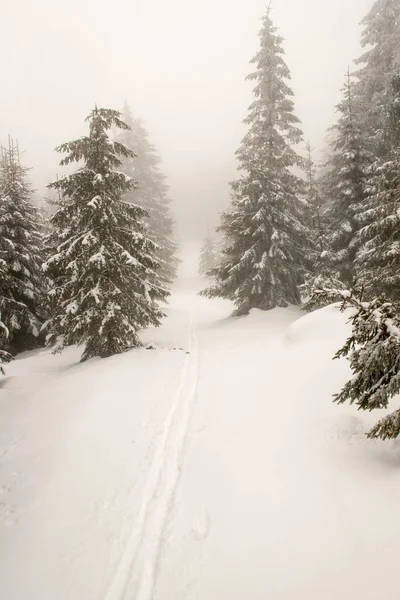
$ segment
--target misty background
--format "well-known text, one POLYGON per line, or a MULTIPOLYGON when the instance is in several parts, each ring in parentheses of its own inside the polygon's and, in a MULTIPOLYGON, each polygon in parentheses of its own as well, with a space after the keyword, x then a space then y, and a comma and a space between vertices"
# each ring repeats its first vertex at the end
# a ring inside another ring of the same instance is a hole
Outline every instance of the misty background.
MULTIPOLYGON (((18 139, 25 166, 32 167, 31 180, 39 198, 46 194, 46 185, 62 172, 54 147, 87 133, 84 120, 96 102, 99 107, 121 109, 125 100, 130 103, 134 117, 141 117, 162 160, 161 167, 168 179, 180 239, 204 238, 207 226, 214 227, 218 222, 219 214, 229 203, 229 182, 237 176, 235 152, 245 131, 242 121, 252 100, 252 83, 244 80, 253 67, 248 63, 259 47, 258 33, 266 4, 265 0, 115 0, 111 3, 97 0, 35 0, 5 0, 0 39, 2 62, 2 93, 0 97, 0 143, 6 145, 8 134, 18 139)), ((285 41, 286 60, 291 70, 296 112, 301 120, 306 139, 310 140, 318 158, 323 150, 326 131, 335 121, 334 105, 339 101, 346 69, 360 53, 360 21, 372 6, 372 0, 274 0, 272 17, 285 41)))

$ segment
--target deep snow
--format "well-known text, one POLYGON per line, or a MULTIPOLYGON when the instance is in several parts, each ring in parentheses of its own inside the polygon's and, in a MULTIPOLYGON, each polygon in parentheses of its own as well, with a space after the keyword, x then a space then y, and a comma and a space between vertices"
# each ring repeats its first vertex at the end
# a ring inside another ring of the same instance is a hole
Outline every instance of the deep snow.
POLYGON ((143 339, 156 345, 156 350, 139 349, 121 356, 79 364, 77 348, 53 357, 48 350, 25 354, 6 367, 7 375, 0 387, 0 592, 1 600, 331 600, 398 600, 397 566, 400 547, 398 504, 400 496, 400 448, 397 442, 368 441, 363 434, 378 417, 358 413, 353 407, 333 405, 332 396, 349 376, 348 363, 331 359, 349 331, 345 316, 332 306, 305 317, 294 308, 252 313, 248 317, 230 318, 230 303, 200 298, 195 294, 202 285, 196 276, 197 247, 185 247, 186 258, 162 328, 144 332, 143 339))

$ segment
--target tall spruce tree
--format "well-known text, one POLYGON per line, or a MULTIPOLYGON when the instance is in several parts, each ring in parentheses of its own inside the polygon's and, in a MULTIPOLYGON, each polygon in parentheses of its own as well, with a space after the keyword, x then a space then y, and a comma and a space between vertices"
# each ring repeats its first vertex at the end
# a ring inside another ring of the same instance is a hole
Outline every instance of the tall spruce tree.
POLYGON ((121 157, 131 157, 133 152, 119 142, 110 140, 108 133, 111 128, 127 129, 127 125, 121 120, 119 112, 95 107, 88 118, 89 136, 61 145, 57 150, 65 155, 61 162, 63 166, 82 161, 83 165, 79 170, 56 181, 50 187, 61 191, 61 201, 59 209, 51 219, 54 230, 48 237, 47 242, 53 253, 43 266, 51 281, 51 317, 46 325, 49 341, 58 351, 71 344, 85 345, 81 361, 95 356, 106 357, 139 345, 138 330, 149 325, 158 326, 163 315, 157 303, 167 297, 167 291, 153 282, 159 265, 155 256, 156 246, 146 235, 143 221, 146 215, 143 209, 128 202, 124 198, 134 185, 132 179, 118 170, 121 165, 121 157))
POLYGON ((223 214, 219 230, 226 239, 220 264, 211 272, 215 282, 201 294, 211 297, 220 297, 231 299, 237 307, 237 314, 247 314, 252 308, 267 309, 300 302, 299 287, 302 282, 306 264, 305 258, 308 248, 305 207, 301 200, 303 182, 293 172, 293 168, 302 165, 302 160, 293 148, 303 138, 298 119, 294 114, 293 93, 288 84, 290 73, 284 60, 283 39, 272 22, 269 9, 264 17, 260 35, 261 48, 252 61, 257 69, 247 77, 256 83, 254 90, 255 99, 244 122, 250 127, 236 154, 239 162, 239 168, 243 176, 232 184, 232 197, 230 211, 223 214))
POLYGON ((161 267, 157 271, 160 284, 165 286, 171 284, 176 275, 178 262, 176 256, 177 247, 174 238, 174 224, 170 207, 171 201, 168 195, 169 189, 166 183, 166 179, 160 169, 160 160, 156 153, 155 147, 150 143, 148 134, 141 120, 133 117, 129 105, 125 103, 123 114, 123 120, 130 127, 118 134, 118 139, 132 151, 132 156, 122 158, 122 170, 137 182, 137 187, 131 189, 127 196, 129 201, 145 209, 149 216, 148 219, 149 237, 157 246, 156 255, 161 267))
POLYGON ((390 125, 388 121, 391 92, 391 82, 400 69, 400 0, 376 0, 362 23, 364 28, 362 36, 362 45, 367 49, 356 62, 360 67, 356 74, 358 79, 356 87, 356 95, 363 108, 363 120, 362 127, 368 143, 368 149, 376 158, 383 158, 390 150, 390 125))
POLYGON ((388 140, 391 150, 388 155, 376 161, 371 168, 366 202, 364 209, 360 215, 360 220, 364 225, 359 234, 360 244, 356 262, 360 283, 364 285, 365 294, 370 298, 376 295, 383 294, 395 301, 400 300, 400 124, 400 74, 392 79, 392 99, 390 105, 388 121, 391 125, 388 135, 388 140))
POLYGON ((354 93, 354 85, 348 72, 345 85, 343 89, 343 100, 338 104, 337 109, 339 116, 338 122, 334 127, 334 137, 331 146, 332 152, 323 181, 324 194, 329 200, 329 206, 327 214, 329 229, 326 252, 324 259, 330 267, 334 280, 339 280, 346 288, 351 288, 355 282, 355 271, 354 262, 358 246, 358 238, 357 233, 360 228, 358 216, 363 209, 368 166, 370 162, 370 157, 360 123, 361 117, 361 106, 355 98, 354 93))
POLYGON ((32 191, 27 182, 27 169, 21 166, 18 146, 10 140, 8 149, 2 149, 0 161, 0 259, 1 265, 0 274, 0 310, 3 327, 2 337, 4 350, 13 353, 34 348, 41 344, 40 329, 45 317, 43 308, 44 292, 44 279, 41 267, 43 261, 41 219, 39 211, 31 202, 32 191), (3 334, 7 330, 7 337, 3 334))

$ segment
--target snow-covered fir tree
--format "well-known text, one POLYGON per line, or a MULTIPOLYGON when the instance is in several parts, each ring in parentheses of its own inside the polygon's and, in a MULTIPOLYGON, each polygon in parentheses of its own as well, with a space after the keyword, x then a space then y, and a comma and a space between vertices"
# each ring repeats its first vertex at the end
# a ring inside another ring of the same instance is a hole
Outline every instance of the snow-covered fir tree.
POLYGON ((200 252, 199 267, 199 271, 200 275, 204 276, 216 266, 217 260, 217 248, 216 243, 214 239, 208 229, 206 237, 202 245, 200 252))
POLYGON ((307 288, 310 282, 314 278, 320 258, 326 246, 323 225, 323 211, 321 203, 321 195, 318 187, 317 176, 317 169, 313 159, 311 144, 307 141, 306 148, 306 156, 304 168, 306 178, 305 191, 305 197, 307 205, 307 215, 310 232, 311 250, 310 257, 311 263, 310 268, 310 272, 306 277, 306 282, 302 287, 302 292, 307 288))
MULTIPOLYGON (((0 373, 4 375, 4 370, 3 365, 11 361, 11 356, 6 349, 8 346, 8 339, 9 333, 7 328, 2 320, 1 313, 0 314, 0 373)), ((0 284, 1 292, 2 294, 2 289, 7 275, 7 266, 4 260, 0 256, 0 284)), ((0 297, 1 304, 3 301, 0 297)))
POLYGON ((322 239, 323 235, 322 222, 322 216, 321 195, 318 188, 317 177, 317 169, 313 159, 313 151, 310 142, 307 142, 306 147, 306 154, 305 167, 306 181, 305 194, 311 227, 312 238, 313 246, 315 246, 322 251, 322 239))
POLYGON ((18 148, 16 144, 10 140, 8 149, 2 149, 0 161, 0 256, 1 266, 0 289, 0 310, 3 326, 3 332, 7 331, 7 340, 2 333, 3 348, 12 353, 34 348, 41 344, 40 329, 45 317, 43 306, 44 296, 44 279, 41 267, 43 260, 43 249, 40 211, 31 203, 32 191, 27 181, 27 169, 21 166, 18 148))
MULTIPOLYGON (((10 353, 6 349, 9 345, 8 341, 9 333, 8 329, 5 325, 2 320, 1 313, 0 314, 0 374, 5 374, 3 366, 4 365, 11 361, 12 357, 10 353)), ((0 257, 0 282, 5 282, 7 274, 7 266, 4 260, 0 257)), ((1 296, 0 298, 0 302, 3 303, 1 296)), ((0 284, 1 289, 4 286, 0 283, 0 284)), ((2 289, 0 292, 2 294, 2 289)))
POLYGON ((333 279, 342 282, 344 287, 351 288, 355 282, 354 262, 357 250, 358 238, 357 233, 360 228, 358 216, 363 207, 365 200, 365 188, 370 155, 367 150, 363 132, 360 125, 360 105, 354 97, 354 87, 349 71, 343 91, 343 100, 338 104, 337 109, 339 116, 338 122, 334 127, 334 137, 331 148, 332 152, 323 181, 323 193, 329 200, 327 215, 329 226, 327 245, 323 259, 331 272, 333 279))
POLYGON ((391 83, 395 75, 399 72, 400 64, 400 0, 376 0, 362 23, 364 28, 362 36, 362 45, 366 49, 362 56, 356 61, 360 67, 356 74, 358 79, 355 92, 358 100, 363 108, 363 120, 362 127, 371 153, 378 158, 384 157, 390 150, 388 112, 391 94, 391 83))
POLYGON ((81 161, 84 165, 73 173, 57 180, 50 186, 61 192, 61 204, 51 220, 54 230, 46 241, 53 251, 43 267, 51 282, 51 316, 46 325, 48 340, 58 351, 71 344, 85 345, 81 361, 95 356, 106 357, 140 345, 138 330, 149 325, 158 326, 163 315, 157 303, 167 297, 167 291, 153 282, 159 265, 155 256, 156 246, 147 236, 143 222, 146 214, 143 209, 126 201, 125 197, 134 185, 132 179, 120 171, 121 157, 129 157, 133 153, 119 141, 111 141, 108 134, 112 127, 126 130, 127 126, 121 119, 118 111, 95 108, 88 117, 89 136, 61 145, 57 150, 65 155, 61 162, 62 166, 81 161))
POLYGON ((363 284, 366 295, 370 298, 376 295, 383 294, 397 302, 400 297, 400 139, 400 74, 392 79, 392 98, 388 121, 391 125, 388 135, 388 144, 391 148, 390 153, 374 163, 369 172, 369 184, 367 188, 367 200, 359 218, 363 226, 359 234, 360 246, 356 261, 359 280, 363 284))
POLYGON ((273 23, 268 8, 260 33, 261 48, 252 61, 256 68, 248 78, 256 82, 254 93, 255 97, 244 123, 250 127, 237 153, 242 177, 232 184, 232 197, 230 210, 222 215, 222 221, 219 230, 226 239, 220 263, 211 273, 215 282, 201 293, 209 297, 222 297, 232 300, 237 308, 237 314, 247 314, 252 308, 267 309, 300 302, 299 285, 303 281, 308 250, 308 229, 306 225, 306 208, 301 199, 303 183, 293 172, 293 167, 302 165, 302 161, 293 146, 299 143, 302 137, 298 118, 294 115, 293 93, 289 86, 290 72, 284 60, 283 40, 273 23))
MULTIPOLYGON (((367 303, 362 296, 362 291, 356 289, 351 292, 336 290, 316 290, 311 301, 312 305, 322 305, 340 301, 342 310, 351 308, 352 333, 344 345, 337 353, 335 358, 347 357, 354 375, 344 386, 340 393, 335 395, 335 402, 355 404, 359 409, 369 411, 388 408, 389 401, 400 392, 400 323, 399 304, 395 305, 383 297, 377 297, 367 303)), ((396 410, 379 421, 367 435, 371 438, 392 439, 400 436, 400 410, 396 410)))
MULTIPOLYGON (((5 373, 3 366, 12 360, 12 355, 8 352, 9 344, 8 337, 9 339, 9 333, 8 329, 4 323, 2 319, 1 312, 0 315, 0 374, 4 375, 5 373)), ((6 298, 3 297, 4 290, 6 289, 6 285, 7 271, 8 271, 6 262, 0 256, 0 302, 2 306, 5 302, 6 298)))
POLYGON ((329 220, 327 214, 327 208, 323 206, 322 197, 320 190, 320 183, 317 177, 317 170, 313 159, 311 145, 307 142, 306 151, 305 169, 306 179, 305 198, 307 203, 311 245, 310 260, 309 270, 305 277, 305 281, 301 288, 302 296, 306 298, 310 295, 315 288, 344 288, 343 284, 335 277, 335 269, 332 259, 332 253, 328 251, 330 247, 329 232, 329 220))
POLYGON ((129 201, 145 209, 149 216, 148 220, 149 236, 157 245, 156 254, 160 264, 158 272, 158 279, 161 285, 168 286, 176 276, 178 261, 176 257, 177 246, 174 237, 174 223, 171 213, 171 201, 168 195, 169 189, 166 183, 166 178, 160 170, 160 160, 156 153, 155 147, 151 144, 148 134, 141 120, 133 117, 129 106, 126 102, 123 112, 123 120, 130 128, 118 134, 118 139, 132 151, 133 155, 123 158, 122 165, 122 170, 137 182, 137 187, 131 189, 127 196, 129 201))

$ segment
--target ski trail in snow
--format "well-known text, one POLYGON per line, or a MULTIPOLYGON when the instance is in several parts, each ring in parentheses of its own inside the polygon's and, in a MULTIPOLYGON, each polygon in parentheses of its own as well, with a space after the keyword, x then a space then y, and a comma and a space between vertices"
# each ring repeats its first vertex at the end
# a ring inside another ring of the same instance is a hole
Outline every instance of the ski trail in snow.
POLYGON ((195 330, 194 316, 192 314, 189 331, 189 348, 182 368, 179 387, 163 426, 144 488, 141 507, 126 545, 115 575, 104 600, 151 600, 156 579, 159 558, 164 532, 180 473, 191 415, 196 398, 198 383, 198 341, 195 330))

